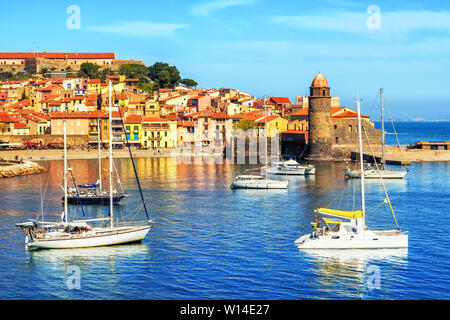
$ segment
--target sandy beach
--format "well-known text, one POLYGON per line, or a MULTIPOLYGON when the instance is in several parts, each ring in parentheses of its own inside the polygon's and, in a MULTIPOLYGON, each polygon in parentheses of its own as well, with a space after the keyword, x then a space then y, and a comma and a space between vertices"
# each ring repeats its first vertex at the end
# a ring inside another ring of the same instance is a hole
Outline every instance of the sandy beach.
MULTIPOLYGON (((47 149, 45 150, 0 150, 0 159, 11 160, 47 161, 54 160, 63 160, 63 150, 53 149, 47 149)), ((172 157, 183 156, 183 153, 180 154, 178 150, 172 149, 138 150, 132 150, 133 157, 138 158, 153 158, 172 157)), ((83 150, 68 150, 68 159, 98 159, 98 151, 94 149, 92 150, 83 150)), ((113 150, 113 157, 117 159, 130 157, 128 149, 113 150)), ((210 150, 206 150, 200 153, 197 151, 194 155, 206 157, 212 157, 219 156, 221 155, 216 155, 210 150)), ((101 155, 102 158, 109 158, 109 150, 102 150, 101 155)))
POLYGON ((413 149, 399 148, 395 146, 387 146, 385 155, 387 160, 400 160, 410 162, 450 162, 450 150, 431 150, 413 149))
MULTIPOLYGON (((442 150, 437 151, 433 150, 426 150, 399 148, 395 146, 386 146, 386 160, 393 160, 411 162, 450 162, 450 151, 442 150)), ((63 156, 63 150, 48 149, 50 150, 0 150, 0 159, 40 161, 55 160, 62 160, 63 156)), ((177 156, 176 150, 167 150, 162 149, 158 150, 132 150, 134 157, 139 158, 173 157, 177 156)), ((69 159, 98 159, 98 150, 68 150, 69 159)), ((114 150, 113 155, 114 158, 129 158, 129 154, 127 149, 114 150)), ((102 158, 108 158, 109 154, 108 150, 102 150, 102 158)), ((215 155, 206 153, 201 156, 213 156, 215 155)), ((377 153, 376 156, 382 156, 377 153)))
MULTIPOLYGON (((41 161, 56 160, 63 160, 63 150, 51 149, 47 150, 4 150, 0 151, 0 159, 21 160, 41 161)), ((68 153, 69 159, 98 159, 98 150, 69 150, 68 153)), ((133 156, 137 158, 140 157, 169 157, 172 155, 172 151, 160 150, 133 150, 133 156)), ((127 149, 123 149, 121 150, 113 150, 113 158, 129 158, 129 153, 127 149)), ((103 159, 109 157, 109 153, 108 150, 102 150, 101 154, 103 159)))

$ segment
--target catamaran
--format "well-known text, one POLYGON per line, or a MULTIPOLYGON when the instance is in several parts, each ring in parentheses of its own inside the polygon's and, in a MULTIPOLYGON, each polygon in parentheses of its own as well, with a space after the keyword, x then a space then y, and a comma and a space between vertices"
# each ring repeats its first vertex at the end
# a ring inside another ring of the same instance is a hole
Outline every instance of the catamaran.
MULTIPOLYGON (((95 219, 69 220, 68 199, 68 172, 72 170, 68 168, 67 147, 66 120, 64 120, 64 208, 61 217, 61 221, 55 222, 49 222, 33 220, 29 220, 15 225, 24 230, 26 234, 25 241, 27 247, 31 249, 65 249, 95 247, 122 244, 136 242, 143 240, 146 236, 152 227, 152 222, 149 218, 130 148, 129 147, 130 154, 144 209, 147 216, 145 223, 137 223, 133 225, 131 222, 125 226, 119 226, 115 221, 114 217, 113 194, 113 179, 112 170, 110 170, 110 189, 109 191, 110 203, 109 217, 95 219), (98 227, 93 224, 99 222, 108 222, 109 219, 109 226, 98 227)), ((109 82, 109 119, 111 128, 112 99, 111 84, 111 79, 109 82)), ((110 129, 109 156, 111 169, 113 165, 112 148, 112 133, 110 129)))
POLYGON ((316 222, 312 223, 313 232, 302 236, 294 242, 301 249, 348 249, 403 248, 408 247, 408 234, 401 231, 399 227, 386 190, 383 183, 383 187, 386 197, 385 202, 388 203, 398 228, 394 230, 370 230, 366 227, 365 190, 365 181, 362 142, 362 130, 360 110, 360 100, 357 101, 359 139, 360 159, 361 173, 361 210, 355 211, 345 211, 323 208, 315 210, 316 216, 316 222), (324 224, 322 227, 319 217, 319 213, 324 224))
MULTIPOLYGON (((289 181, 269 179, 267 169, 266 171, 264 176, 258 175, 239 175, 234 178, 230 188, 241 189, 288 189, 289 181)), ((266 109, 266 99, 264 99, 264 138, 266 139, 265 148, 266 146, 265 155, 265 167, 267 168, 267 155, 268 151, 267 144, 267 132, 266 109)))
MULTIPOLYGON (((392 169, 388 170, 386 167, 385 150, 385 139, 384 116, 384 101, 383 96, 384 90, 380 88, 380 102, 381 108, 382 142, 382 164, 379 170, 369 167, 364 172, 364 177, 368 179, 378 179, 380 176, 384 179, 403 179, 409 171, 407 170, 396 170, 392 169)), ((361 178, 361 170, 350 170, 346 169, 345 172, 345 177, 350 178, 361 178)))

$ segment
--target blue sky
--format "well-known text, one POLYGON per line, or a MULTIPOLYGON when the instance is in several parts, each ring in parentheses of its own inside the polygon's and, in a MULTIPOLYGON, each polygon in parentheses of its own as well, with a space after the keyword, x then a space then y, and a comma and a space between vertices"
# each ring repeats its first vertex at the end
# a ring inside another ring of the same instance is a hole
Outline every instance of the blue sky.
POLYGON ((384 87, 387 105, 394 119, 422 118, 432 120, 450 120, 450 91, 448 87, 450 76, 450 4, 437 1, 336 1, 210 0, 188 1, 171 0, 119 1, 31 1, 25 0, 20 5, 11 1, 2 4, 0 23, 3 31, 0 50, 8 52, 21 51, 115 52, 118 58, 143 60, 148 66, 159 60, 177 66, 183 77, 194 78, 202 88, 232 87, 246 91, 258 97, 267 95, 295 97, 306 93, 313 78, 320 71, 328 78, 333 95, 340 96, 343 105, 352 107, 357 94, 363 99, 362 110, 376 119, 378 115, 377 96, 379 88, 384 87), (81 11, 80 29, 67 29, 67 7, 77 5, 81 11), (380 9, 380 24, 375 26, 373 12, 367 9, 373 5, 380 9))

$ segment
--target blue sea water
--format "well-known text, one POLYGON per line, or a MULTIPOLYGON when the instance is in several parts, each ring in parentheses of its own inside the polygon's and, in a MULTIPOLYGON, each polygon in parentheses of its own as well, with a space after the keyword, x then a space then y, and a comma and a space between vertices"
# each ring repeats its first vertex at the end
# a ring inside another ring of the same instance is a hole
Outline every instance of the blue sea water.
MULTIPOLYGON (((140 158, 135 160, 154 227, 141 244, 88 249, 31 251, 25 249, 23 233, 14 227, 15 223, 41 215, 41 206, 49 219, 57 219, 61 213, 60 190, 62 161, 47 162, 49 172, 45 174, 0 180, 0 299, 206 299, 270 299, 275 300, 298 299, 450 299, 450 275, 448 264, 450 257, 450 230, 448 219, 450 163, 417 163, 409 167, 410 172, 404 181, 387 181, 386 186, 401 228, 409 233, 409 248, 404 250, 353 250, 310 252, 300 251, 293 243, 298 237, 311 231, 310 224, 314 219, 313 209, 326 206, 334 200, 333 207, 350 208, 358 206, 359 181, 345 181, 342 170, 347 163, 319 163, 316 176, 292 178, 287 191, 231 190, 229 186, 234 174, 252 166, 209 162, 186 164, 167 158, 140 158), (80 289, 68 286, 74 265, 80 269, 80 289)), ((371 211, 385 199, 378 181, 368 181, 366 185, 369 228, 394 228, 394 220, 386 205, 371 211)), ((130 195, 117 210, 117 215, 125 215, 140 205, 139 195, 132 171, 130 159, 116 160, 120 180, 130 195)), ((87 183, 95 179, 97 167, 96 160, 72 160, 71 165, 79 183, 87 183)), ((448 127, 443 128, 442 135, 430 136, 419 128, 396 127, 400 133, 406 132, 414 141, 414 134, 435 140, 447 139, 448 127)), ((107 208, 91 207, 85 209, 89 216, 96 217, 107 213, 107 208)), ((80 216, 80 210, 71 214, 80 216)), ((103 168, 108 169, 106 159, 103 168)))
MULTIPOLYGON (((432 122, 422 121, 416 122, 385 122, 386 139, 386 143, 390 145, 396 145, 400 142, 400 145, 410 145, 420 141, 426 141, 430 142, 435 141, 450 141, 450 122, 446 121, 436 121, 432 122)), ((381 122, 374 121, 376 129, 381 129, 381 122)))

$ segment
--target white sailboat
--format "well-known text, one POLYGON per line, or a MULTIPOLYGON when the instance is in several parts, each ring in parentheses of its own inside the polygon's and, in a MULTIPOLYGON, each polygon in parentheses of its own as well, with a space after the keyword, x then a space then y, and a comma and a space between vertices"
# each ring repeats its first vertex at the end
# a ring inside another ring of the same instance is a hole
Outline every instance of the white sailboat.
MULTIPOLYGON (((361 210, 357 211, 344 211, 329 209, 319 209, 315 210, 317 219, 312 225, 314 230, 311 234, 304 235, 294 242, 300 249, 367 249, 390 248, 404 248, 408 247, 408 234, 401 231, 397 224, 397 230, 369 230, 366 226, 365 192, 364 187, 365 181, 362 145, 362 131, 360 111, 360 101, 357 101, 360 157, 361 174, 361 210), (321 227, 318 215, 322 215, 322 219, 325 225, 321 227)), ((384 188, 386 196, 386 201, 392 209, 386 190, 384 188)))
MULTIPOLYGON (((381 114, 382 136, 382 166, 378 170, 375 168, 366 168, 364 172, 364 177, 368 179, 376 179, 380 178, 387 179, 403 179, 409 171, 407 170, 399 170, 389 169, 391 170, 386 169, 385 148, 385 139, 384 116, 384 101, 383 96, 384 90, 380 88, 380 96, 381 114)), ((348 178, 361 178, 361 170, 346 170, 344 175, 348 178)))
MULTIPOLYGON (((83 185, 76 185, 75 180, 72 175, 75 184, 73 188, 69 188, 68 193, 68 204, 95 205, 108 205, 110 201, 110 194, 109 190, 103 189, 102 178, 102 166, 101 153, 100 120, 101 119, 97 118, 97 137, 98 159, 98 180, 95 184, 83 185)), ((127 196, 122 186, 119 178, 117 176, 117 180, 120 190, 113 190, 113 196, 112 200, 114 204, 119 204, 121 200, 127 196)), ((64 200, 64 197, 61 199, 64 200)))
MULTIPOLYGON (((67 177, 69 172, 67 157, 67 145, 66 120, 64 120, 64 208, 60 222, 48 222, 31 220, 17 224, 16 226, 23 229, 26 233, 25 243, 29 249, 60 249, 83 248, 115 245, 136 242, 143 240, 152 227, 150 219, 144 224, 124 226, 117 226, 114 221, 113 192, 113 177, 112 170, 113 166, 112 147, 111 115, 112 111, 111 80, 110 81, 109 100, 109 113, 110 129, 109 133, 110 167, 110 188, 109 192, 110 202, 110 217, 95 219, 89 219, 74 221, 69 221, 68 200, 68 190, 67 177), (107 221, 110 220, 109 226, 105 227, 97 227, 92 224, 95 222, 107 221)), ((143 202, 145 211, 146 209, 145 202, 143 202)), ((139 183, 138 177, 136 176, 138 183, 139 183)), ((141 191, 142 201, 143 197, 141 191)))
MULTIPOLYGON (((266 171, 264 176, 258 175, 239 175, 234 178, 232 183, 230 187, 236 189, 288 189, 289 181, 269 179, 267 169, 266 171)), ((265 117, 264 126, 264 138, 266 139, 265 148, 266 146, 265 159, 265 167, 267 168, 267 156, 268 152, 267 143, 267 132, 266 109, 266 101, 264 98, 264 119, 265 117)))
POLYGON ((315 175, 316 168, 311 165, 303 165, 299 163, 293 159, 289 159, 291 160, 275 162, 271 162, 271 166, 265 168, 268 174, 279 175, 315 175))
POLYGON ((254 175, 238 175, 233 181, 230 188, 243 189, 287 189, 289 181, 276 180, 270 179, 266 179, 262 176, 254 175))

